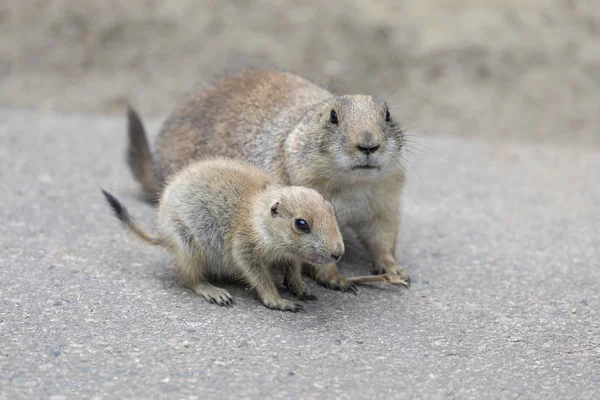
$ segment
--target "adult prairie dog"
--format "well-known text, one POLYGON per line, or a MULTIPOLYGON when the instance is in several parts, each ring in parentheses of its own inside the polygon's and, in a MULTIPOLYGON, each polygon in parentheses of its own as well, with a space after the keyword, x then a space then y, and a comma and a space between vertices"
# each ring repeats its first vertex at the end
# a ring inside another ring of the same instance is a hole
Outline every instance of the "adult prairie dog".
MULTIPOLYGON (((396 274, 408 281, 408 273, 397 263, 395 254, 399 225, 399 204, 404 178, 401 162, 404 138, 400 125, 391 115, 386 101, 367 95, 336 95, 297 75, 270 69, 242 71, 228 75, 185 96, 162 126, 151 153, 141 120, 133 109, 129 108, 129 164, 136 178, 151 198, 161 193, 163 182, 191 161, 214 155, 237 158, 250 162, 268 172, 279 183, 313 188, 334 204, 339 213, 340 225, 354 230, 357 237, 369 253, 374 274, 396 274)), ((341 275, 333 264, 329 267, 311 271, 318 282, 327 287, 344 290, 351 288, 351 283, 341 275)))
POLYGON ((242 280, 255 290, 262 303, 269 308, 287 311, 301 311, 302 306, 280 296, 272 278, 270 268, 276 264, 284 267, 284 284, 301 300, 315 300, 302 278, 302 263, 308 263, 317 266, 334 263, 341 258, 345 250, 333 205, 313 189, 280 185, 274 182, 263 172, 252 165, 223 158, 215 158, 194 163, 178 172, 166 185, 158 202, 156 236, 144 232, 115 197, 103 190, 104 195, 117 216, 130 231, 145 242, 165 247, 175 256, 180 273, 188 287, 207 300, 222 305, 230 305, 233 299, 228 292, 209 283, 210 278, 225 278, 242 280))

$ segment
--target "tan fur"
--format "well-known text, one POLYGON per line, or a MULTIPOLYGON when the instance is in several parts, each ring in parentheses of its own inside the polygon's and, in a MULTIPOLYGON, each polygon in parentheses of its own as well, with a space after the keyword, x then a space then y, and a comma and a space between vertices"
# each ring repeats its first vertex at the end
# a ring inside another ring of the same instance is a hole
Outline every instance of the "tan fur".
MULTIPOLYGON (((355 230, 371 256, 374 272, 397 274, 408 280, 408 273, 396 263, 395 255, 399 218, 399 202, 404 180, 401 158, 404 139, 400 126, 392 119, 386 120, 387 103, 377 98, 365 95, 337 96, 297 75, 269 69, 244 71, 224 77, 213 84, 195 91, 184 97, 164 124, 157 138, 153 155, 157 186, 191 161, 214 155, 235 158, 250 162, 271 174, 277 182, 314 188, 334 204, 339 211, 340 223, 355 230), (338 124, 332 123, 331 110, 336 111, 338 124), (367 164, 373 169, 360 169, 367 164)), ((350 284, 333 265, 327 270, 312 271, 316 279, 325 286, 344 290, 350 288, 350 284)))
POLYGON ((334 206, 313 189, 278 185, 263 172, 250 164, 223 158, 215 158, 193 163, 168 180, 158 203, 156 237, 145 233, 129 215, 126 209, 109 193, 104 193, 120 220, 140 238, 165 247, 176 257, 182 277, 190 288, 208 300, 223 305, 229 305, 232 300, 228 292, 209 283, 210 278, 225 278, 242 280, 255 290, 264 305, 273 309, 297 311, 303 307, 280 297, 269 270, 275 263, 285 268, 285 283, 298 298, 308 300, 314 299, 301 277, 302 263, 309 263, 317 269, 338 260, 344 254, 344 244, 337 222, 334 206), (304 219, 310 227, 310 233, 303 232, 295 226, 296 219, 304 219))

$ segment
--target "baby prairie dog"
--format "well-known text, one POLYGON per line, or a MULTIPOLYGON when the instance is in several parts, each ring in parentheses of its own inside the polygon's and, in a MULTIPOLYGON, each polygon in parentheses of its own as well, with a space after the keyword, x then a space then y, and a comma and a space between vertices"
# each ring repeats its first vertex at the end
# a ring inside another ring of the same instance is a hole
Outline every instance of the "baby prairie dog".
MULTIPOLYGON (((150 198, 157 196, 168 178, 190 162, 201 159, 209 155, 230 157, 250 162, 269 173, 277 183, 313 188, 334 204, 339 213, 340 226, 354 232, 369 254, 373 273, 397 275, 408 281, 408 274, 396 259, 396 247, 400 220, 399 209, 404 176, 401 162, 405 140, 400 124, 392 115, 386 101, 370 95, 337 95, 297 75, 272 69, 245 70, 230 74, 190 93, 182 99, 162 126, 151 152, 141 120, 133 110, 129 109, 129 138, 128 161, 134 175, 150 198)), ((334 262, 325 268, 312 269, 311 274, 320 284, 333 289, 353 291, 354 285, 339 273, 334 262)))
POLYGON ((301 268, 304 262, 317 266, 338 261, 344 253, 344 245, 337 221, 334 206, 313 189, 275 184, 264 172, 251 165, 223 158, 215 158, 194 163, 177 173, 166 185, 159 200, 157 214, 157 235, 151 235, 143 231, 115 197, 103 190, 104 195, 117 216, 132 233, 147 243, 163 246, 175 256, 181 275, 187 286, 210 302, 229 306, 233 300, 228 291, 208 283, 210 279, 226 278, 245 281, 255 291, 263 304, 268 308, 296 312, 304 307, 281 297, 271 276, 271 267, 277 264, 284 267, 284 284, 300 300, 316 300, 303 281, 301 268))

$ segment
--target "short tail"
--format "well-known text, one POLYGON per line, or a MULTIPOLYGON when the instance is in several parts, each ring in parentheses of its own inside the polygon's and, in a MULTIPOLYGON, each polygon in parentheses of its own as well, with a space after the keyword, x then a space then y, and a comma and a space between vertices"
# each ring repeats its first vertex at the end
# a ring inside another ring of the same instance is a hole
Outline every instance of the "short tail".
POLYGON ((152 156, 143 124, 138 114, 130 105, 127 112, 128 120, 128 131, 129 143, 127 153, 127 161, 132 172, 137 181, 141 183, 143 189, 146 196, 156 202, 158 191, 158 187, 154 170, 152 156))
POLYGON ((156 236, 153 236, 143 231, 131 216, 127 210, 113 195, 102 189, 101 189, 107 201, 111 207, 114 212, 115 216, 124 224, 126 228, 130 231, 137 237, 143 241, 150 244, 155 245, 160 245, 161 243, 160 238, 156 236))

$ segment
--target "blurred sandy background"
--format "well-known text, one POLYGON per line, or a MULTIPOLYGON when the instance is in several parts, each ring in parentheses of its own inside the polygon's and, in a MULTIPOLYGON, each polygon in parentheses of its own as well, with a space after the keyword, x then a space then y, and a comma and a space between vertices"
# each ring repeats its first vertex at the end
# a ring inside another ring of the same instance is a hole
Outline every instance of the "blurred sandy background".
POLYGON ((201 0, 62 0, 2 0, 0 6, 0 107, 24 107, 52 111, 124 115, 124 106, 130 101, 145 117, 162 118, 168 114, 177 98, 196 83, 224 70, 245 66, 271 65, 293 70, 338 92, 365 92, 393 98, 395 110, 409 127, 417 127, 422 135, 463 135, 507 140, 518 139, 600 145, 600 1, 594 0, 373 0, 303 1, 279 0, 201 0))

